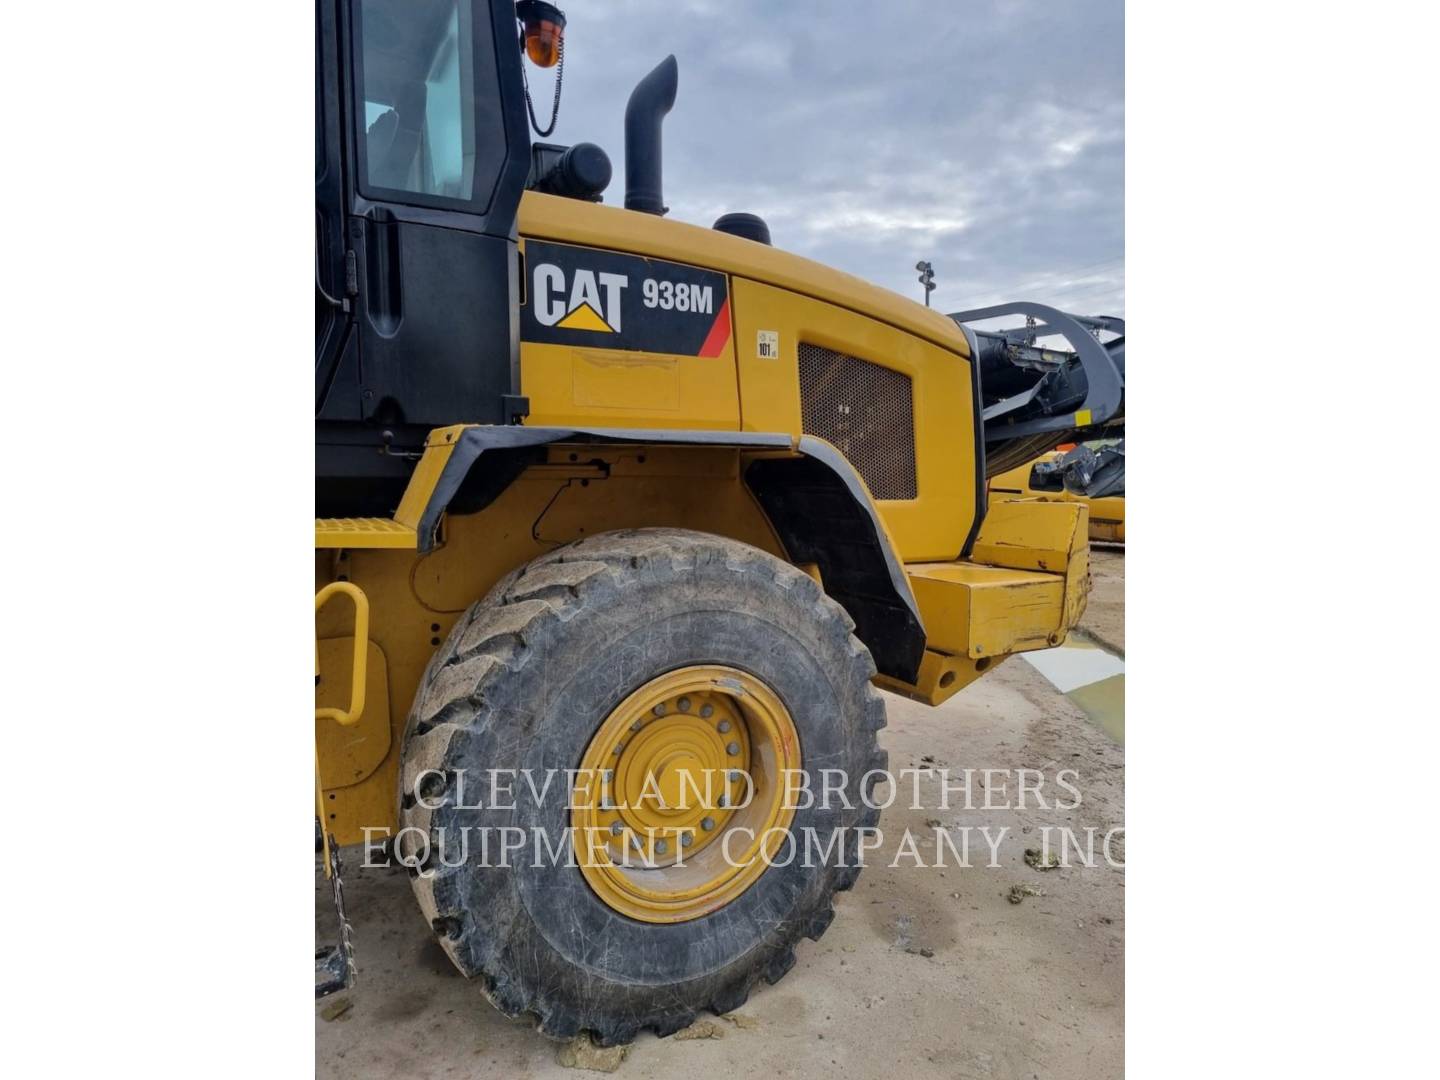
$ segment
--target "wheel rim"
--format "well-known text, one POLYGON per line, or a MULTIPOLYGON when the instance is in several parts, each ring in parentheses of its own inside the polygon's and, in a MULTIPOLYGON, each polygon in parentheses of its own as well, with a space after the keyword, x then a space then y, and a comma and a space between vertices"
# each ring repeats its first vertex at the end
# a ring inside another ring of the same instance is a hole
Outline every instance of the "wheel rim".
POLYGON ((718 665, 698 665, 667 673, 640 686, 607 716, 586 748, 573 792, 571 817, 577 861, 588 884, 607 907, 640 921, 666 923, 686 921, 714 912, 739 896, 759 878, 786 837, 795 810, 786 788, 801 766, 800 739, 787 709, 771 689, 750 673, 718 665))

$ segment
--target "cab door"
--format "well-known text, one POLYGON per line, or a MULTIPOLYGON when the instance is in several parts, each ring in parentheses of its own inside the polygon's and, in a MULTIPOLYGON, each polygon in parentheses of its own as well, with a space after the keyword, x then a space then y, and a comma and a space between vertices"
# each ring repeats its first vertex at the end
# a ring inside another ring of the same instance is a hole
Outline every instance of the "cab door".
POLYGON ((517 248, 513 226, 530 158, 513 0, 337 0, 338 112, 342 112, 344 209, 338 235, 320 197, 320 230, 343 251, 329 257, 330 274, 354 291, 353 346, 343 331, 334 337, 337 358, 320 418, 363 421, 376 428, 406 425, 425 428, 457 422, 502 422, 514 387, 518 326, 517 248))
MULTIPOLYGON (((315 141, 316 145, 315 324, 316 411, 318 416, 332 386, 342 352, 350 339, 353 316, 353 287, 347 287, 347 246, 345 242, 344 197, 345 174, 342 156, 342 128, 341 87, 336 10, 333 0, 316 0, 316 96, 315 141)), ((352 401, 352 418, 359 417, 352 401)))

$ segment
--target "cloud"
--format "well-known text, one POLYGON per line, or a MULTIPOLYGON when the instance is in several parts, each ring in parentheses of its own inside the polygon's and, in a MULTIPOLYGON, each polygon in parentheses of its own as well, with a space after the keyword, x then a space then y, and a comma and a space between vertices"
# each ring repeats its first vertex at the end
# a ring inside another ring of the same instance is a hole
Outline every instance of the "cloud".
MULTIPOLYGON (((707 226, 727 210, 748 210, 766 217, 777 245, 919 299, 913 266, 921 257, 934 263, 938 287, 931 302, 947 311, 1010 299, 1038 300, 1092 313, 1124 314, 1123 164, 1124 160, 1123 5, 1117 0, 999 0, 775 2, 771 0, 591 0, 568 9, 566 84, 557 141, 598 141, 617 164, 607 203, 623 202, 623 109, 631 86, 669 52, 680 64, 680 94, 664 128, 665 196, 673 217, 707 226)), ((531 79, 539 100, 549 97, 545 75, 531 79)))

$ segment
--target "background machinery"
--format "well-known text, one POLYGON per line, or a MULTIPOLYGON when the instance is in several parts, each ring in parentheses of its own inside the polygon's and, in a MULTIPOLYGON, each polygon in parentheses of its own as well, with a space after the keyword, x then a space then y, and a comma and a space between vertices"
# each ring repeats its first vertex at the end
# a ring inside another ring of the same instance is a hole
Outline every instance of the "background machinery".
POLYGON ((974 343, 980 363, 988 488, 991 505, 1023 499, 1079 502, 1089 510, 1089 535, 1092 540, 1124 543, 1124 321, 1116 317, 1078 316, 1034 303, 1015 303, 951 314, 974 343), (1024 323, 1004 329, 980 329, 979 324, 1012 321, 1019 316, 1024 323))
MULTIPOLYGON (((612 169, 599 147, 530 142, 526 113, 539 127, 522 63, 562 66, 564 14, 535 0, 321 0, 317 11, 316 369, 317 805, 328 872, 337 846, 392 837, 424 913, 449 957, 508 1015, 528 1014, 554 1038, 587 1031, 605 1045, 688 1026, 698 1011, 738 1008, 757 981, 783 977, 800 937, 818 938, 833 917, 833 894, 855 883, 860 843, 880 814, 866 802, 887 762, 875 739, 886 713, 875 685, 938 704, 1015 652, 1059 644, 1080 617, 1088 590, 1087 511, 1074 503, 1024 501, 986 507, 985 476, 1035 448, 1101 429, 1119 412, 1124 346, 1095 339, 1118 324, 1014 305, 1071 342, 1067 353, 969 327, 992 311, 951 317, 771 246, 767 225, 751 213, 726 214, 708 229, 664 218, 660 125, 677 98, 678 65, 668 57, 638 84, 626 109, 624 208, 601 203, 612 169), (453 837, 587 837, 572 860, 505 858, 453 837), (787 779, 825 767, 844 776, 843 799, 801 807, 785 796, 787 779), (776 847, 805 836, 830 854, 818 863, 770 861, 776 847), (559 797, 514 778, 572 770, 559 797), (496 774, 511 777, 501 796, 475 794, 496 774)), ((328 988, 350 978, 348 939, 322 959, 328 988)))
POLYGON ((1098 442, 1050 452, 1029 463, 992 478, 989 483, 990 503, 1020 499, 1062 500, 1084 503, 1089 513, 1089 536, 1092 541, 1121 544, 1125 542, 1124 438, 1116 442, 1098 442))
POLYGON ((1018 302, 951 314, 970 340, 980 368, 988 477, 994 477, 1036 458, 1060 444, 1124 437, 1125 321, 1116 317, 1074 315, 1038 303, 1018 302), (1024 324, 1006 329, 979 329, 977 323, 1012 320, 1023 315, 1024 324))

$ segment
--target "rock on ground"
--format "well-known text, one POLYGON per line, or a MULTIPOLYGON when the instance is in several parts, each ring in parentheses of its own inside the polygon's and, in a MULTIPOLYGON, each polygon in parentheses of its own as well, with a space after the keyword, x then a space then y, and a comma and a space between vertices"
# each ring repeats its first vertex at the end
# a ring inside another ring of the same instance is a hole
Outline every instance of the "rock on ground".
POLYGON ((629 1046, 601 1047, 594 1044, 588 1035, 583 1034, 556 1048, 555 1062, 562 1067, 608 1073, 615 1072, 629 1055, 629 1046))

